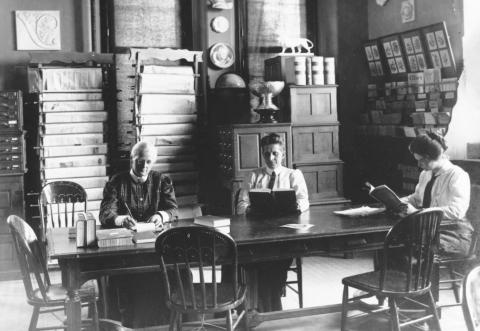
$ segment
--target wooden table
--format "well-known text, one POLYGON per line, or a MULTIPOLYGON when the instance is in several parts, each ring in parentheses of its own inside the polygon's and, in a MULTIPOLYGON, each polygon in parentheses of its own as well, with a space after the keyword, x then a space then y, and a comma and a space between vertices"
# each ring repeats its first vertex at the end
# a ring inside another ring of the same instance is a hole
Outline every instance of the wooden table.
MULTIPOLYGON (((332 214, 339 206, 317 206, 300 215, 267 218, 240 216, 231 216, 230 234, 237 242, 239 253, 239 263, 247 263, 266 260, 274 260, 289 257, 305 256, 328 252, 354 252, 360 250, 374 250, 382 247, 382 241, 385 234, 397 220, 383 214, 359 218, 348 218, 332 214), (301 224, 314 224, 308 231, 279 227, 288 223, 301 224)), ((67 228, 56 228, 48 232, 48 244, 51 257, 58 260, 62 275, 62 283, 67 288, 69 297, 66 302, 67 320, 67 330, 79 330, 81 313, 78 290, 84 281, 102 276, 159 270, 153 243, 111 248, 76 248, 75 240, 68 239, 67 228)), ((339 305, 297 309, 268 313, 259 313, 252 315, 252 323, 257 324, 266 320, 286 318, 339 311, 339 305)), ((193 226, 192 219, 175 222, 172 227, 193 226)))

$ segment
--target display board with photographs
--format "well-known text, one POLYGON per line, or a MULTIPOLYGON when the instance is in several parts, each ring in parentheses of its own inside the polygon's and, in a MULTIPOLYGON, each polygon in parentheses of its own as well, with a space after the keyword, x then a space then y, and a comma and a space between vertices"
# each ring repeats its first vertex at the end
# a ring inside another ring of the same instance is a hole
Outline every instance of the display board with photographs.
POLYGON ((402 41, 406 55, 409 72, 421 72, 428 67, 423 41, 422 43, 422 36, 420 30, 413 30, 415 31, 408 32, 401 35, 402 41))
POLYGON ((373 77, 383 77, 385 74, 385 72, 382 64, 381 57, 376 39, 375 41, 370 41, 364 44, 364 48, 365 54, 369 68, 370 76, 373 77))
POLYGON ((443 78, 456 76, 456 70, 455 63, 446 27, 445 22, 444 22, 421 28, 426 42, 428 52, 433 68, 439 68, 442 72, 442 76, 443 78))
POLYGON ((405 58, 400 42, 400 36, 396 35, 385 37, 380 39, 381 44, 386 58, 386 64, 388 67, 389 74, 396 75, 406 74, 407 70, 405 62, 405 58))

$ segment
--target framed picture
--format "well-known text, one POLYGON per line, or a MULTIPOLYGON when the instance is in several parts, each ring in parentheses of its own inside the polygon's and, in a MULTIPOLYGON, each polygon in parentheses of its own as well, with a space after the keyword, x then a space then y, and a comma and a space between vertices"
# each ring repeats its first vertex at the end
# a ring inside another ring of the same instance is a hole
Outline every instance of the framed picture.
POLYGON ((408 57, 408 61, 410 69, 411 72, 415 72, 419 71, 419 67, 417 61, 417 59, 415 55, 411 55, 409 56, 408 57))
POLYGON ((424 55, 422 54, 417 54, 416 57, 417 62, 419 71, 423 71, 423 70, 427 69, 427 67, 424 55))
POLYGON ((400 14, 402 23, 414 22, 415 18, 415 4, 414 0, 405 0, 401 2, 401 10, 400 14))
POLYGON ((440 68, 441 72, 442 78, 456 77, 456 68, 447 30, 446 24, 443 22, 424 27, 421 29, 428 46, 429 57, 433 68, 440 68))
POLYGON ((384 42, 383 45, 385 53, 387 57, 388 58, 393 57, 393 54, 390 42, 384 42))
POLYGON ((403 60, 402 57, 397 57, 396 56, 395 61, 397 65, 398 71, 400 73, 404 73, 406 72, 406 68, 403 60))
POLYGON ((16 39, 17 45, 17 50, 61 50, 60 29, 60 11, 38 11, 22 10, 20 11, 15 11, 16 39))
POLYGON ((411 38, 404 38, 403 40, 404 42, 405 50, 407 54, 414 54, 414 50, 411 38))
POLYGON ((389 58, 391 59, 388 59, 389 68, 391 73, 393 74, 397 74, 398 72, 397 66, 394 58, 389 58))
POLYGON ((383 69, 383 65, 381 61, 381 55, 377 43, 379 42, 376 40, 371 40, 364 44, 365 55, 367 62, 369 68, 370 76, 375 78, 384 76, 385 72, 383 69))
POLYGON ((380 60, 380 56, 378 48, 376 44, 371 46, 372 53, 374 60, 380 60))

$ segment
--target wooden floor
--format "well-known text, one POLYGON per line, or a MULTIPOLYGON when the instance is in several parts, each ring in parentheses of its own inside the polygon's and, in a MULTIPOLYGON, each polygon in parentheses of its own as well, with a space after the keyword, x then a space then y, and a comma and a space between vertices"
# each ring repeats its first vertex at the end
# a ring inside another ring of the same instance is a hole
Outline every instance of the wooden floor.
MULTIPOLYGON (((366 255, 351 259, 316 257, 304 258, 304 307, 338 303, 341 302, 342 289, 341 278, 349 275, 371 270, 372 264, 370 256, 366 255)), ((26 302, 25 292, 21 280, 0 282, 0 330, 27 330, 32 310, 26 302)), ((325 315, 265 322, 255 328, 254 331, 266 331, 301 330, 309 331, 340 330, 340 314, 334 313, 325 315)), ((445 308, 442 313, 441 325, 444 331, 461 331, 466 330, 461 307, 445 308)), ((379 331, 388 329, 388 320, 381 318, 358 318, 349 323, 349 330, 367 331, 372 330, 379 331)), ((39 326, 61 323, 66 318, 62 313, 46 315, 40 318, 39 326)), ((292 291, 287 291, 287 295, 283 300, 284 309, 291 309, 298 308, 298 298, 292 291)), ((441 291, 441 302, 452 302, 453 296, 450 291, 441 291)), ((54 282, 60 281, 60 274, 54 272, 51 276, 54 282)))

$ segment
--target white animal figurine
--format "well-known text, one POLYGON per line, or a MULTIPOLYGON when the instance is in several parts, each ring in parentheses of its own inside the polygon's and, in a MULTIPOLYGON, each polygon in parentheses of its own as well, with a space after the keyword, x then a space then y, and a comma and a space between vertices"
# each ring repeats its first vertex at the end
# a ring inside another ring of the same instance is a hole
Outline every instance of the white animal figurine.
POLYGON ((307 54, 311 54, 311 50, 313 47, 313 42, 308 39, 304 38, 283 38, 279 40, 282 48, 281 54, 284 54, 289 49, 291 50, 291 54, 298 54, 302 53, 302 49, 303 49, 307 50, 307 54))

